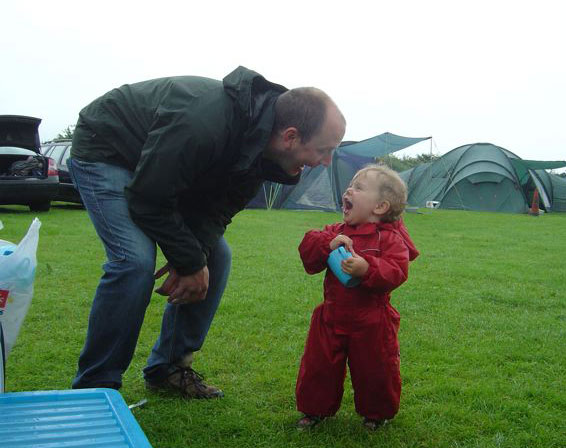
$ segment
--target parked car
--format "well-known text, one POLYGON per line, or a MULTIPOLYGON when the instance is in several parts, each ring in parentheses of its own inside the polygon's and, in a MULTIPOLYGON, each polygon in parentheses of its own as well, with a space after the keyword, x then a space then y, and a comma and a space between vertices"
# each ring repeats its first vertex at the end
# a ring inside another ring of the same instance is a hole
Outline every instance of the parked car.
POLYGON ((70 155, 72 141, 67 139, 59 139, 50 142, 44 143, 42 147, 43 154, 55 160, 57 164, 59 173, 59 190, 54 200, 83 204, 79 193, 72 182, 66 162, 70 155))
POLYGON ((11 115, 0 115, 0 205, 27 205, 33 212, 46 211, 50 209, 51 202, 58 192, 59 180, 56 162, 52 159, 41 154, 41 148, 38 129, 41 119, 27 116, 11 115))

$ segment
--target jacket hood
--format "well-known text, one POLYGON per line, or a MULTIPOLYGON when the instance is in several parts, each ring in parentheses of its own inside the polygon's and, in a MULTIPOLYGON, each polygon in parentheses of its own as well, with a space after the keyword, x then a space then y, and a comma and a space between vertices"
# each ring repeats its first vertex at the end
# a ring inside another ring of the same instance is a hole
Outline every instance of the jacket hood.
MULTIPOLYGON (((274 124, 275 114, 274 107, 277 97, 288 90, 283 86, 267 81, 263 76, 252 70, 239 66, 222 80, 225 92, 233 99, 243 130, 242 141, 240 157, 232 167, 232 171, 242 171, 248 169, 261 154, 268 144, 274 124)), ((289 184, 297 183, 301 175, 289 176, 276 165, 270 164, 263 161, 263 172, 267 179, 289 184)))
POLYGON ((412 261, 419 256, 419 252, 413 242, 406 228, 402 219, 398 219, 400 220, 389 223, 384 223, 383 226, 390 226, 397 234, 401 236, 407 247, 409 251, 409 260, 412 261))
POLYGON ((267 81, 263 76, 252 70, 240 66, 223 78, 223 86, 228 95, 232 97, 235 101, 240 110, 248 120, 252 121, 258 118, 258 114, 267 106, 270 99, 274 102, 277 97, 288 90, 283 86, 267 81))

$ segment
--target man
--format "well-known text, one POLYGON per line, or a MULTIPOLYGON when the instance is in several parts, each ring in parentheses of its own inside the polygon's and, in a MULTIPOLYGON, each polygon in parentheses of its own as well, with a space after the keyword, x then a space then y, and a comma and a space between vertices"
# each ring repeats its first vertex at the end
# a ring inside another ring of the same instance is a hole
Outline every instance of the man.
POLYGON ((328 165, 345 132, 345 120, 335 104, 324 92, 313 88, 286 89, 243 67, 239 67, 221 81, 198 77, 177 77, 157 79, 123 86, 107 93, 81 110, 75 132, 69 168, 94 226, 105 247, 107 260, 91 309, 85 345, 81 353, 73 388, 100 387, 120 388, 122 375, 131 361, 155 279, 167 274, 167 278, 157 292, 168 297, 160 334, 149 357, 144 374, 147 387, 173 389, 190 398, 212 398, 222 396, 222 391, 203 382, 201 376, 192 369, 192 354, 202 346, 227 282, 231 260, 230 249, 222 236, 232 217, 252 199, 264 180, 293 184, 298 182, 303 166, 328 165), (168 263, 154 274, 157 243, 168 263))

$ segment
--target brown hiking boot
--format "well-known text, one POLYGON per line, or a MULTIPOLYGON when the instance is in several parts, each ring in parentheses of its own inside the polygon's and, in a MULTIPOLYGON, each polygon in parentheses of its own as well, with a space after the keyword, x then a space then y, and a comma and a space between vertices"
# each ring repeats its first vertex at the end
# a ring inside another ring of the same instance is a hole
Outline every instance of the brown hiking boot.
POLYGON ((203 376, 191 368, 179 366, 176 370, 169 374, 167 378, 161 382, 157 383, 146 381, 146 388, 156 390, 170 390, 178 392, 185 398, 192 399, 203 399, 220 398, 224 396, 223 392, 219 389, 213 386, 208 385, 203 382, 203 376))

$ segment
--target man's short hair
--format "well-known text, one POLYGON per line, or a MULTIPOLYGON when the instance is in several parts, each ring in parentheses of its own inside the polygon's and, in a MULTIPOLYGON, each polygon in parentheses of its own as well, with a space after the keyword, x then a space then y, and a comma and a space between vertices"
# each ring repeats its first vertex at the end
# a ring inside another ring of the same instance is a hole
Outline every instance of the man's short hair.
POLYGON ((275 104, 275 120, 273 130, 275 133, 280 132, 290 127, 294 127, 298 129, 300 140, 304 143, 308 141, 319 132, 323 125, 326 117, 328 106, 333 103, 329 96, 321 90, 313 87, 301 87, 289 90, 278 97, 275 104))
POLYGON ((406 205, 408 192, 406 184, 396 172, 385 165, 375 164, 368 164, 357 172, 354 177, 371 173, 375 174, 377 189, 380 200, 387 200, 390 204, 389 211, 380 219, 385 222, 391 222, 400 219, 406 205))

